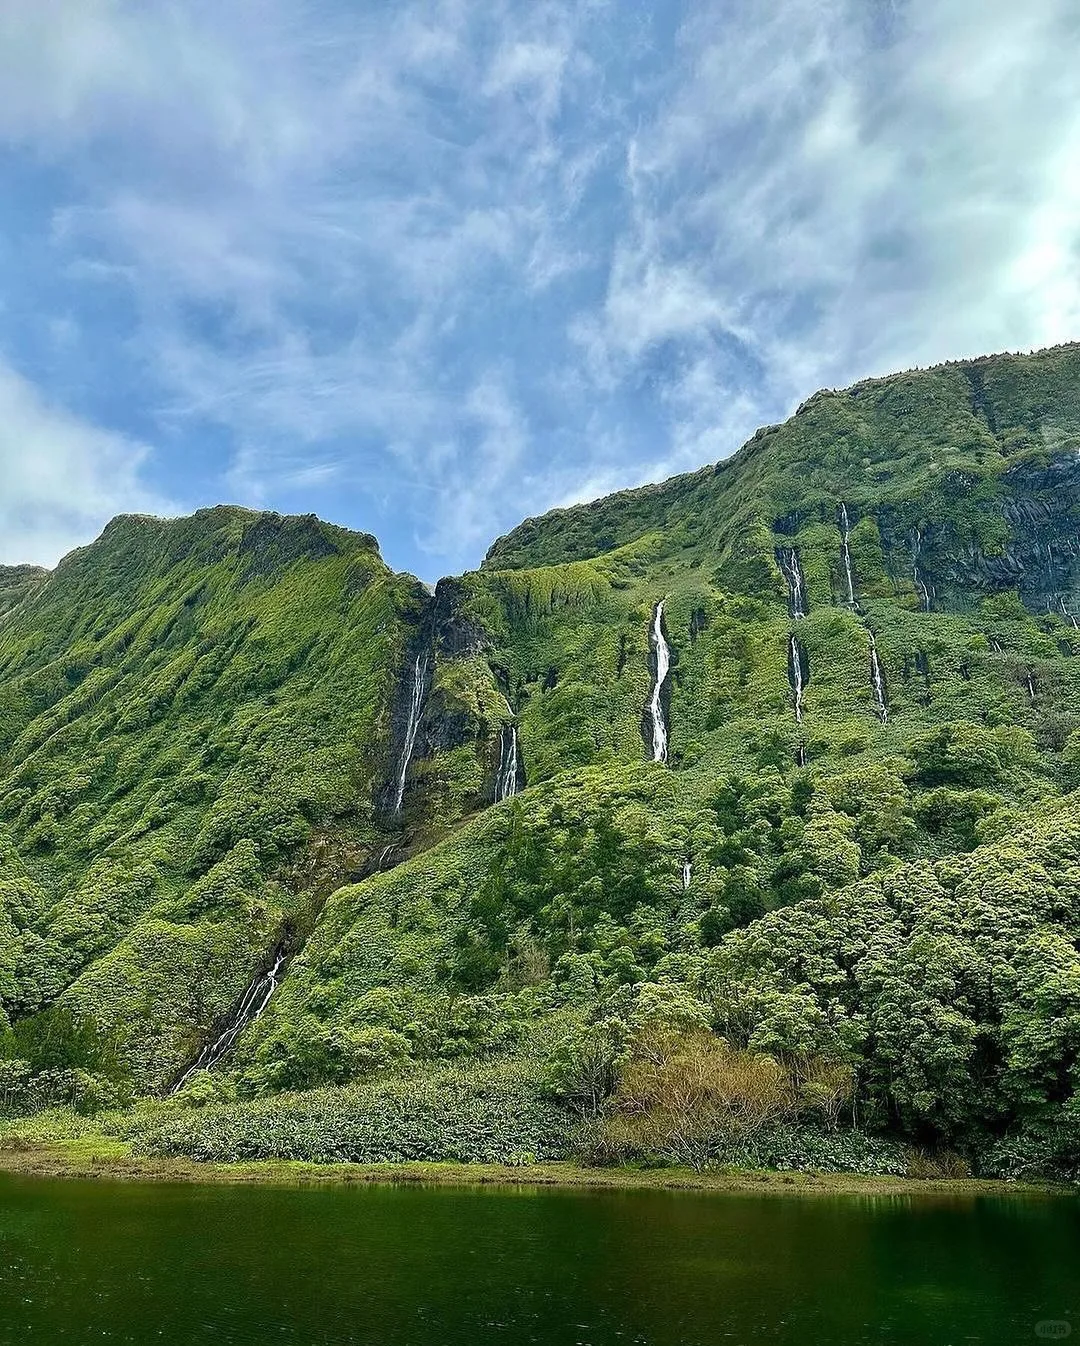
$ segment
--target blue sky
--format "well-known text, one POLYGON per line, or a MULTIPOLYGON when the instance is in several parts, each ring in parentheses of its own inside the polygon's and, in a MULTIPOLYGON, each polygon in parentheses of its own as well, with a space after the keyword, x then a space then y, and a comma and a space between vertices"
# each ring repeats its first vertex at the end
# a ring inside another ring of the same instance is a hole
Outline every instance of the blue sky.
POLYGON ((899 368, 1000 349, 1027 349, 1080 336, 1080 5, 1068 0, 724 0, 651 4, 629 0, 354 0, 4 0, 0 16, 0 560, 51 563, 121 510, 175 513, 222 501, 321 515, 378 534, 388 561, 430 579, 477 564, 490 541, 529 514, 716 461, 816 389, 899 368))

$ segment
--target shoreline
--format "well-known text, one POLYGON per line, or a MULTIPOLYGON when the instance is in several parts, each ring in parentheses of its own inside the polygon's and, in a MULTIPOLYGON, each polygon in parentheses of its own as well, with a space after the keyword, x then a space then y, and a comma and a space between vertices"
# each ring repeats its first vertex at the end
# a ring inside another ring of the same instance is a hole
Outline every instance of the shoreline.
POLYGON ((590 1168, 563 1161, 519 1166, 492 1164, 416 1162, 374 1165, 309 1163, 300 1161, 265 1160, 233 1163, 205 1163, 187 1159, 134 1156, 120 1143, 88 1146, 85 1141, 53 1144, 0 1144, 0 1174, 33 1178, 201 1185, 356 1186, 370 1185, 679 1191, 767 1195, 947 1198, 1077 1196, 1075 1189, 1059 1184, 968 1178, 919 1178, 805 1171, 724 1169, 699 1171, 685 1168, 590 1168))

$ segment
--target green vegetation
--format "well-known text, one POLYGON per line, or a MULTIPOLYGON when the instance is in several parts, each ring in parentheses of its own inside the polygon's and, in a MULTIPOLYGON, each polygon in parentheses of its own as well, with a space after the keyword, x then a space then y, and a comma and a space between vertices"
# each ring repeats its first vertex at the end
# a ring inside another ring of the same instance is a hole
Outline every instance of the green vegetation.
POLYGON ((372 1162, 405 1159, 516 1163, 571 1155, 602 1163, 801 1166, 858 1171, 1080 1176, 1080 630, 1080 347, 994 358, 822 392, 721 466, 528 522, 494 545, 482 569, 428 591, 383 566, 372 539, 318 522, 220 508, 176 522, 123 518, 47 577, 21 569, 0 574, 0 1101, 12 1136, 60 1104, 149 1156, 372 1162), (287 959, 281 987, 221 1061, 160 1101, 277 954, 287 959), (661 599, 673 668, 661 695, 671 747, 666 767, 647 761, 651 617, 661 599), (511 731, 524 792, 492 806, 511 731), (796 619, 782 569, 795 553, 807 614, 796 619), (794 712, 792 636, 805 683, 801 723, 794 712))

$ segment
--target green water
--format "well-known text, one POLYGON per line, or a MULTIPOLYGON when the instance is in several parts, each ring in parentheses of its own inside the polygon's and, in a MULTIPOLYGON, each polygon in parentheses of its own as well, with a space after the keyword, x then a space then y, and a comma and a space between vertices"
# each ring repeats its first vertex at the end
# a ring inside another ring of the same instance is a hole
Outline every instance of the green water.
POLYGON ((684 1193, 386 1188, 293 1189, 55 1182, 0 1176, 0 1343, 191 1343, 376 1344, 383 1346, 486 1346, 490 1343, 541 1343, 545 1346, 713 1346, 718 1343, 914 1343, 1028 1342, 1064 1338, 1062 1323, 1080 1328, 1080 1203, 1067 1199, 914 1200, 909 1198, 798 1198, 684 1193))

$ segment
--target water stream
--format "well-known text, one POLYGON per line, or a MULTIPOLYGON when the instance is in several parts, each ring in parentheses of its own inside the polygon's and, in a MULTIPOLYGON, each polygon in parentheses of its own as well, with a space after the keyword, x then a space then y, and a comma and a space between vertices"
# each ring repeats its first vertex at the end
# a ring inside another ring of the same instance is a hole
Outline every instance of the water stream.
POLYGON ((807 610, 804 579, 797 551, 793 548, 779 550, 777 554, 778 563, 787 585, 790 615, 797 620, 805 617, 807 610))
POLYGON ((495 794, 495 802, 501 802, 517 793, 519 786, 519 761, 518 732, 515 725, 503 726, 500 736, 500 763, 496 779, 495 794))
POLYGON ((399 815, 402 811, 407 773, 415 748, 429 676, 429 660, 426 650, 417 654, 413 671, 412 686, 406 732, 396 780, 394 812, 399 815))
POLYGON ((652 730, 652 760, 658 763, 666 763, 668 759, 668 734, 662 702, 662 691, 670 669, 670 650, 663 631, 664 600, 660 600, 655 610, 650 633, 650 643, 655 659, 656 667, 654 683, 648 707, 652 730))
POLYGON ((850 539, 850 523, 846 503, 842 502, 840 508, 840 516, 843 554, 848 595, 848 604, 852 609, 856 606, 853 579, 853 574, 849 543, 850 539))
POLYGON ((794 634, 791 634, 789 645, 789 677, 793 691, 796 722, 801 725, 803 718, 803 707, 805 691, 808 680, 805 664, 805 654, 801 648, 794 634))
POLYGON ((870 630, 869 637, 871 680, 875 709, 882 724, 888 724, 888 707, 884 677, 877 649, 874 633, 870 630))
POLYGON ((198 1071, 211 1069, 230 1049, 247 1026, 260 1018, 279 984, 286 955, 284 949, 278 947, 270 967, 255 977, 230 1015, 222 1031, 206 1044, 193 1064, 184 1072, 170 1092, 176 1093, 198 1071))
POLYGON ((913 581, 924 611, 931 612, 931 592, 921 574, 919 566, 922 544, 922 534, 917 528, 913 534, 912 557, 912 567, 913 581))

